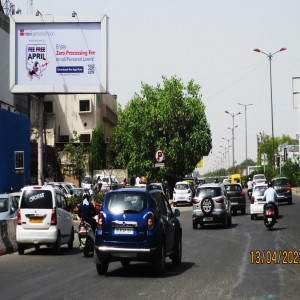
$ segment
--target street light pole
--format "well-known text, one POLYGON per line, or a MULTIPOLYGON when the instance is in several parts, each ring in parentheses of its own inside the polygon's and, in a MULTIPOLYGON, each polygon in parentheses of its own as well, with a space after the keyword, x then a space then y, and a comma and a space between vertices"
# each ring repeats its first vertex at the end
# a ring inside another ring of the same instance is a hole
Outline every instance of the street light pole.
POLYGON ((233 168, 235 165, 234 150, 234 128, 235 130, 234 122, 234 118, 236 115, 240 115, 241 114, 240 112, 236 114, 232 114, 227 111, 224 112, 228 114, 232 117, 233 121, 232 132, 232 145, 233 161, 233 168))
POLYGON ((265 54, 268 58, 269 59, 270 71, 270 86, 271 104, 271 114, 272 132, 272 163, 274 170, 275 168, 275 161, 274 157, 275 153, 274 148, 274 132, 273 115, 273 108, 272 91, 272 77, 271 66, 271 62, 273 57, 276 53, 281 52, 286 50, 286 48, 281 48, 281 49, 277 51, 272 54, 270 53, 268 54, 256 48, 253 51, 265 54))
POLYGON ((240 105, 244 106, 245 110, 245 137, 246 145, 245 143, 246 147, 246 176, 248 176, 248 168, 247 153, 247 106, 254 105, 252 104, 247 104, 237 103, 240 105))
POLYGON ((229 149, 229 143, 230 139, 227 139, 223 137, 222 139, 227 141, 228 143, 228 169, 230 166, 230 162, 229 149))

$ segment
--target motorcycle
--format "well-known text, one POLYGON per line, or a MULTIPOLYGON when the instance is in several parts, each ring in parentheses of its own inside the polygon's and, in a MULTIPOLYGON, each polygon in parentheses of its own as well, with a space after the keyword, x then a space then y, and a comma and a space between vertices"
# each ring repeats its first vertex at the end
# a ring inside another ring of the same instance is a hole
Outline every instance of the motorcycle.
POLYGON ((95 237, 94 233, 90 224, 86 222, 81 220, 80 225, 79 223, 78 233, 79 245, 80 249, 83 253, 85 257, 88 257, 94 250, 94 243, 95 237))
POLYGON ((248 189, 248 199, 251 199, 252 195, 252 189, 248 189))
POLYGON ((264 223, 268 230, 272 230, 271 229, 274 225, 276 222, 275 209, 273 204, 266 204, 264 208, 264 223))

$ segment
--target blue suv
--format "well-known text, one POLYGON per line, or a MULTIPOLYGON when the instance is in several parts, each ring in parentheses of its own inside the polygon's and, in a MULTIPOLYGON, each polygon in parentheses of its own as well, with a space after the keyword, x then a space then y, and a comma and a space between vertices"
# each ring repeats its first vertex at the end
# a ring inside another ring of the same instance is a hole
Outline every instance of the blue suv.
POLYGON ((173 265, 180 265, 182 253, 182 227, 177 217, 180 215, 180 211, 176 209, 173 213, 168 200, 162 191, 157 189, 125 188, 111 191, 105 197, 99 216, 95 239, 94 260, 98 274, 104 276, 107 272, 109 263, 115 261, 120 261, 123 266, 129 266, 130 261, 147 261, 153 263, 158 274, 163 274, 165 269, 165 259, 168 255, 172 260, 173 265))

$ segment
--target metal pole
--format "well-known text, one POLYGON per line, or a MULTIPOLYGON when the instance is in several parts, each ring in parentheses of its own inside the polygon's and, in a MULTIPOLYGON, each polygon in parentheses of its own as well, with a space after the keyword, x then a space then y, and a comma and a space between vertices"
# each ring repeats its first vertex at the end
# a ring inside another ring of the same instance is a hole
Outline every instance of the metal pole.
POLYGON ((234 113, 232 116, 233 121, 232 134, 232 148, 233 162, 233 168, 235 166, 234 151, 234 113))
POLYGON ((38 100, 38 124, 38 185, 43 185, 43 103, 44 95, 39 95, 38 100))
POLYGON ((275 168, 275 161, 274 157, 275 153, 274 148, 274 131, 273 114, 273 109, 272 92, 272 78, 271 65, 272 55, 271 52, 268 56, 270 64, 270 84, 271 100, 271 114, 272 130, 272 163, 274 170, 275 168))

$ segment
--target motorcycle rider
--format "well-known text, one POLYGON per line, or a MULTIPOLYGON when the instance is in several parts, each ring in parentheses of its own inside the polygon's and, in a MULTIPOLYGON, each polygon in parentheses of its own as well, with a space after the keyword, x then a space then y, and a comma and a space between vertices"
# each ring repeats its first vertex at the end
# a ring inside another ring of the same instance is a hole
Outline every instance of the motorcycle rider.
POLYGON ((83 195, 82 201, 79 207, 78 212, 78 216, 84 221, 90 224, 92 228, 93 232, 95 232, 97 225, 97 223, 95 219, 94 218, 95 215, 97 215, 97 211, 96 209, 90 200, 90 196, 87 190, 83 195))
POLYGON ((248 197, 250 197, 250 191, 252 195, 253 185, 253 181, 252 183, 251 178, 249 178, 247 183, 248 191, 248 197))
POLYGON ((278 206, 277 208, 276 202, 278 198, 278 196, 275 190, 275 189, 272 188, 272 185, 270 181, 268 184, 268 188, 264 193, 263 200, 267 202, 266 203, 264 206, 264 211, 267 204, 272 204, 274 208, 275 216, 276 220, 278 217, 278 206))

